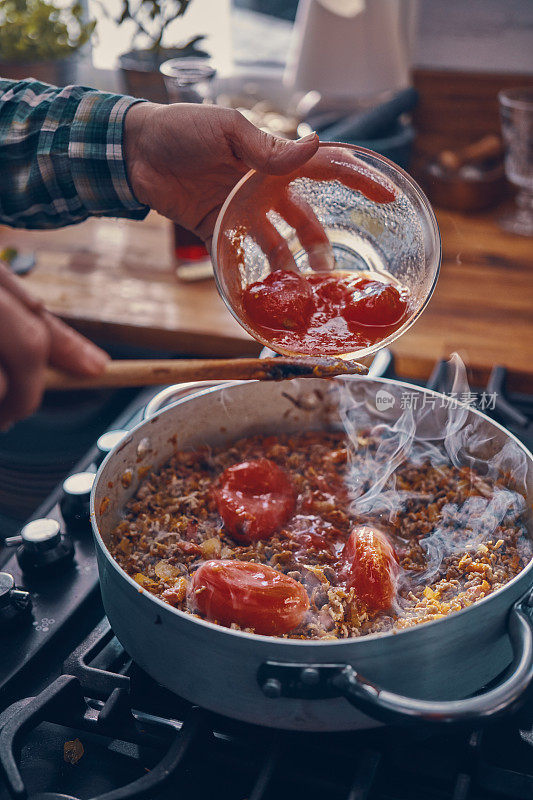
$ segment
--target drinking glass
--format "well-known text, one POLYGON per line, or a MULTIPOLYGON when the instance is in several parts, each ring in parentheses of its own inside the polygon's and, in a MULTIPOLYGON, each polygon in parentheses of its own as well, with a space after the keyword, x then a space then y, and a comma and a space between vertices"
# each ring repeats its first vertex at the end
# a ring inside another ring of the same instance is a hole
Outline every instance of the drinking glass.
POLYGON ((213 80, 216 74, 216 70, 207 59, 189 58, 178 58, 165 61, 160 68, 170 102, 209 103, 213 101, 213 80))
MULTIPOLYGON (((179 58, 166 61, 159 68, 163 76, 169 102, 196 103, 211 103, 213 99, 212 86, 216 71, 207 60, 192 58, 179 58)), ((212 277, 212 268, 208 252, 202 240, 194 234, 181 226, 173 224, 173 247, 174 255, 177 265, 177 276, 183 279, 190 280, 212 277)))
POLYGON ((505 90, 499 92, 499 101, 503 136, 505 147, 505 169, 508 180, 519 188, 516 198, 516 208, 499 219, 501 227, 510 232, 527 236, 533 236, 533 89, 518 88, 505 90))

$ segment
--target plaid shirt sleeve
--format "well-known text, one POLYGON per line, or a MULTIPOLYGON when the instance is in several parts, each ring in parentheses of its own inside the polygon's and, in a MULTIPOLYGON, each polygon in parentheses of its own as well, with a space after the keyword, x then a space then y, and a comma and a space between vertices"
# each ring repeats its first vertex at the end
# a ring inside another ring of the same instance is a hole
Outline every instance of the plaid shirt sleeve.
POLYGON ((126 112, 137 100, 131 97, 106 93, 79 86, 68 86, 61 89, 29 79, 20 81, 0 80, 0 222, 14 227, 33 228, 53 228, 79 222, 91 215, 113 216, 144 219, 149 209, 137 201, 128 182, 123 153, 124 124, 126 112))

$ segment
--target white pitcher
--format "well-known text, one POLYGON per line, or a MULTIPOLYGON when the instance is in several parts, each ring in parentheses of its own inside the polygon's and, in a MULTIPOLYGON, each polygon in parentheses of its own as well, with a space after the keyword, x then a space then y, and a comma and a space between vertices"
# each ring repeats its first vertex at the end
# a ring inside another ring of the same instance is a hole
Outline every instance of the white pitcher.
POLYGON ((322 96, 322 107, 353 107, 365 101, 410 85, 409 71, 411 62, 411 53, 416 26, 417 0, 300 0, 284 81, 289 87, 299 91, 318 90, 322 96))

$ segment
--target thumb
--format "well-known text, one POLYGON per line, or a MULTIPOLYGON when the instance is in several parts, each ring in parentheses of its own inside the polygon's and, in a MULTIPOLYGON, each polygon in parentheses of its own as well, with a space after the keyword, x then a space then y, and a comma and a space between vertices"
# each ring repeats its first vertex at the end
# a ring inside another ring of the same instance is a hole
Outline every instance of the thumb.
POLYGON ((296 141, 288 140, 266 133, 255 126, 240 115, 230 137, 233 151, 237 157, 247 166, 261 172, 274 175, 280 175, 292 172, 300 167, 305 163, 317 152, 319 144, 318 135, 314 132, 296 141))

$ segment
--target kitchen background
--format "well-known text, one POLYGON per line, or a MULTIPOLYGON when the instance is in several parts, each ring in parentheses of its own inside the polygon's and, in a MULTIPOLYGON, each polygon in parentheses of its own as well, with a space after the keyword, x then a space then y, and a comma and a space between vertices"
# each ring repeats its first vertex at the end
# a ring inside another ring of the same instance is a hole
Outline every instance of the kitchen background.
MULTIPOLYGON (((436 68, 509 73, 533 74, 533 58, 531 52, 533 29, 533 4, 527 0, 426 0, 416 3, 417 27, 413 53, 413 66, 423 68, 436 68)), ((231 37, 234 60, 250 62, 267 60, 279 64, 285 63, 292 28, 298 4, 296 0, 195 0, 185 16, 173 29, 179 41, 199 32, 206 33, 211 51, 216 53, 220 50, 224 65, 228 59, 228 42, 231 37), (247 37, 258 23, 254 12, 270 16, 268 37, 256 37, 253 48, 247 47, 247 37)), ((128 31, 119 29, 103 15, 100 6, 93 0, 89 0, 89 12, 99 20, 99 41, 92 46, 92 56, 83 67, 82 76, 94 74, 105 88, 118 88, 116 66, 118 54, 128 48, 128 31), (109 70, 108 74, 99 74, 96 70, 109 70)), ((120 8, 120 0, 108 0, 105 5, 109 12, 120 8)))

